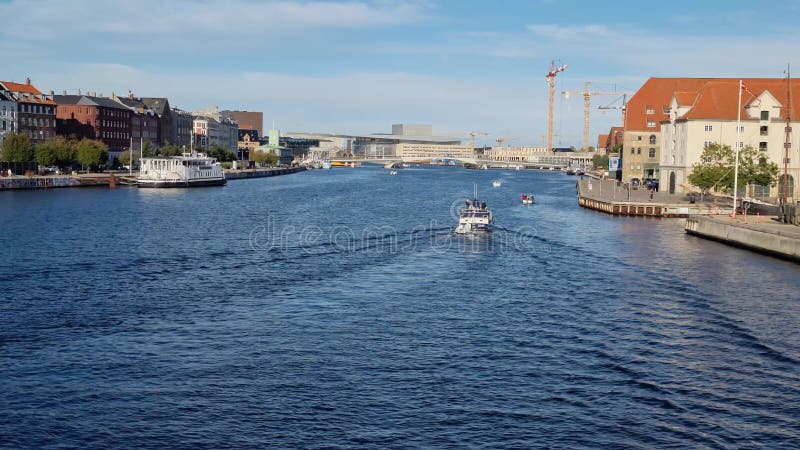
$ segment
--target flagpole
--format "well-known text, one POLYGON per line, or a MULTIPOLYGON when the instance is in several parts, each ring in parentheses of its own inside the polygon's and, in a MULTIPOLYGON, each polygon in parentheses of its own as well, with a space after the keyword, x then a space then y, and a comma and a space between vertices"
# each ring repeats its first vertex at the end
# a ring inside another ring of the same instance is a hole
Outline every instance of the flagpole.
POLYGON ((736 129, 735 156, 734 184, 733 203, 733 211, 732 215, 735 219, 737 210, 738 177, 739 159, 740 132, 741 128, 740 125, 741 117, 742 87, 743 83, 741 79, 739 82, 738 97, 737 122, 736 129))

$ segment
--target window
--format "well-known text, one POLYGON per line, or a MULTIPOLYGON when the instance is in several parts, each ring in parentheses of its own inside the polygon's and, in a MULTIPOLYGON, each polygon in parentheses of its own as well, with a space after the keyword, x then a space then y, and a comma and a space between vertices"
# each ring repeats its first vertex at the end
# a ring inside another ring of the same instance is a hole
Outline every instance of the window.
POLYGON ((767 142, 761 141, 763 142, 759 142, 759 151, 762 152, 766 152, 767 150, 767 142))
POLYGON ((706 125, 704 128, 704 129, 706 132, 710 132, 713 131, 713 126, 711 125, 706 125))
POLYGON ((704 148, 705 148, 709 147, 712 143, 712 141, 705 141, 704 144, 704 148))
POLYGON ((646 109, 646 114, 651 115, 651 114, 655 114, 655 109, 651 106, 647 106, 646 109))
POLYGON ((760 114, 760 119, 765 121, 768 120, 769 120, 769 111, 761 111, 760 114))
POLYGON ((655 158, 656 156, 656 152, 655 148, 650 148, 649 151, 649 158, 655 158))
POLYGON ((740 126, 738 130, 739 132, 743 133, 744 131, 744 126, 740 126))
POLYGON ((760 135, 765 136, 769 135, 768 134, 768 126, 761 126, 760 129, 760 135))
POLYGON ((653 134, 651 134, 649 138, 649 142, 651 145, 656 143, 656 136, 653 134))
POLYGON ((642 140, 642 136, 637 136, 637 140, 640 141, 642 140))
POLYGON ((637 155, 641 155, 641 148, 637 148, 637 155))
POLYGON ((654 121, 648 121, 647 123, 647 127, 654 127, 656 126, 656 122, 654 121))

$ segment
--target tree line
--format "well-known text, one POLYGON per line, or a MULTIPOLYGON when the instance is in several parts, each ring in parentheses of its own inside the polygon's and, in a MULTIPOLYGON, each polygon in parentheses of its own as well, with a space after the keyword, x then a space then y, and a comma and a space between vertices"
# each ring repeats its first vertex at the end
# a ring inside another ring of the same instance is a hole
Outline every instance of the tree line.
MULTIPOLYGON (((0 150, 0 160, 10 162, 35 162, 42 166, 73 167, 77 165, 89 170, 97 170, 101 165, 115 168, 130 165, 132 156, 133 164, 137 165, 140 157, 169 156, 178 156, 187 150, 171 143, 160 147, 146 141, 140 151, 125 150, 114 161, 109 161, 108 146, 99 140, 69 138, 62 136, 57 136, 39 144, 34 145, 28 136, 11 132, 5 137, 0 150)), ((229 162, 236 159, 236 154, 226 148, 219 145, 213 145, 201 151, 221 162, 229 162)), ((264 158, 262 152, 255 151, 252 160, 259 162, 277 162, 277 155, 269 154, 264 158)))

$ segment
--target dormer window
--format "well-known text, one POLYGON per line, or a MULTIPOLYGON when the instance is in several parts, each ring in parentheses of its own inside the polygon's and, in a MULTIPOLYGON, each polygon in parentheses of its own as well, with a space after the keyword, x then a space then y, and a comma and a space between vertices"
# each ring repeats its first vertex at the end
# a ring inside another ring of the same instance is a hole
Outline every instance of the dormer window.
POLYGON ((765 111, 763 109, 760 113, 760 119, 764 121, 769 120, 769 111, 765 111))
POLYGON ((646 106, 646 114, 651 115, 651 114, 655 114, 655 109, 651 106, 646 106))

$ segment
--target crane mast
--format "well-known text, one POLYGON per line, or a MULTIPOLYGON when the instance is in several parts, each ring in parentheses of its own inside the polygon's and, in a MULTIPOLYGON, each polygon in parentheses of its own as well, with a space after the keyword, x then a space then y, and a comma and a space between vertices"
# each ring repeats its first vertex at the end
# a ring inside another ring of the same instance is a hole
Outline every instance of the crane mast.
POLYGON ((547 151, 553 151, 553 125, 554 109, 555 87, 555 79, 558 73, 562 72, 567 68, 566 64, 558 66, 555 65, 555 61, 551 61, 551 66, 546 78, 549 88, 549 99, 548 118, 547 141, 547 151))
MULTIPOLYGON (((564 91, 563 94, 568 98, 570 94, 582 95, 584 100, 583 125, 583 150, 587 150, 589 146, 590 134, 590 119, 591 97, 598 95, 627 95, 627 92, 609 91, 589 91, 590 82, 584 82, 584 92, 574 91, 564 91)), ((612 109, 610 108, 602 108, 605 109, 612 109)))

